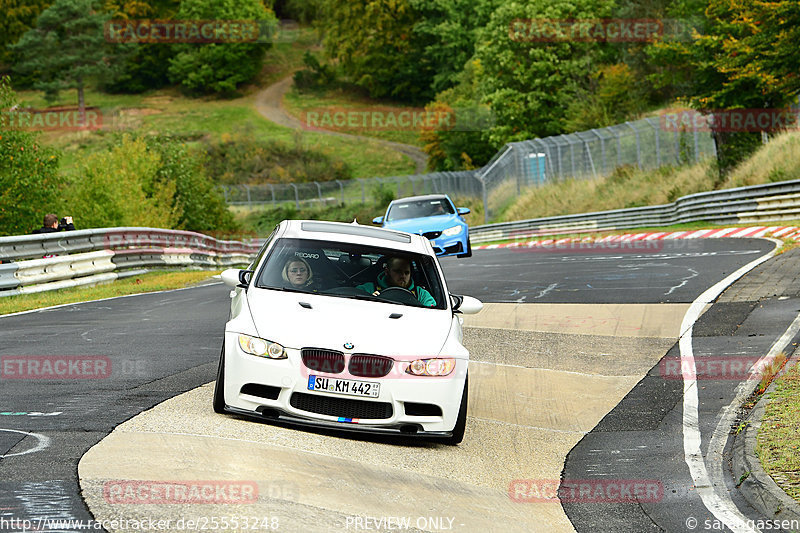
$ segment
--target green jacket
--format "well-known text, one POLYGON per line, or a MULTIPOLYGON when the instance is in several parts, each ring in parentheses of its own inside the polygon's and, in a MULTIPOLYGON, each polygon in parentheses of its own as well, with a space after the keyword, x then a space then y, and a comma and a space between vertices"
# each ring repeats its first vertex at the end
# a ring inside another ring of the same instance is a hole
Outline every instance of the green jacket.
MULTIPOLYGON (((423 288, 416 286, 412 278, 408 291, 409 289, 417 298, 421 304, 427 307, 435 307, 437 304, 435 300, 429 292, 423 288)), ((376 291, 382 291, 390 285, 387 282, 385 272, 381 272, 377 278, 377 283, 369 282, 357 286, 356 288, 363 290, 370 294, 374 293, 376 291)))

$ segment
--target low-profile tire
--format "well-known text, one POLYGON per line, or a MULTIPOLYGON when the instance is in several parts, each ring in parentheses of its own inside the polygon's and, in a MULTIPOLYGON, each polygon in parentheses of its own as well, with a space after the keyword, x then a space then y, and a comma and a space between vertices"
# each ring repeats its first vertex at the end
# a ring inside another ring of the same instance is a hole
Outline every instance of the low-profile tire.
POLYGON ((449 445, 456 445, 462 442, 465 433, 468 401, 468 375, 465 379, 464 388, 458 415, 457 420, 452 432, 452 436, 446 438, 444 442, 449 445))
POLYGON ((223 343, 222 350, 220 356, 219 364, 216 379, 213 396, 213 411, 221 414, 226 412, 225 407, 226 407, 224 395, 224 356, 225 348, 223 343))
POLYGON ((468 237, 467 244, 467 250, 465 253, 459 254, 458 253, 457 257, 462 258, 472 257, 471 244, 471 243, 468 237))

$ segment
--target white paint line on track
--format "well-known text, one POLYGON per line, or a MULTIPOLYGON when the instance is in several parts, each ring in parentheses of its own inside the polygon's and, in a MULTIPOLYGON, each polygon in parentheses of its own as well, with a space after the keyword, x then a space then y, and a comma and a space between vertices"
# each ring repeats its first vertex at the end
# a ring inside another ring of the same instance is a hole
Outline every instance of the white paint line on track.
POLYGON ((32 448, 23 452, 11 453, 0 455, 0 459, 17 456, 25 455, 41 451, 50 446, 50 438, 44 435, 17 430, 0 428, 0 432, 8 432, 20 434, 33 437, 37 439, 37 444, 32 448))
POLYGON ((772 346, 767 354, 753 364, 750 377, 739 384, 736 391, 736 395, 732 402, 722 410, 720 420, 716 427, 708 447, 707 455, 711 460, 709 467, 711 480, 724 483, 723 479, 723 452, 731 427, 735 421, 738 409, 756 388, 759 382, 754 375, 758 369, 763 369, 774 361, 778 354, 785 349, 800 329, 800 313, 783 334, 772 346))
POLYGON ((740 268, 702 293, 691 305, 684 316, 681 326, 681 336, 679 342, 681 358, 681 367, 688 370, 684 375, 683 424, 684 456, 698 494, 706 508, 719 520, 735 533, 759 533, 758 529, 750 528, 747 524, 748 520, 738 509, 725 491, 725 483, 722 477, 717 478, 717 470, 713 469, 710 477, 701 448, 701 435, 699 427, 699 399, 696 379, 688 379, 689 375, 696 375, 696 368, 692 344, 693 325, 699 317, 705 305, 713 302, 726 288, 757 266, 774 256, 779 242, 773 240, 775 247, 772 251, 740 268))

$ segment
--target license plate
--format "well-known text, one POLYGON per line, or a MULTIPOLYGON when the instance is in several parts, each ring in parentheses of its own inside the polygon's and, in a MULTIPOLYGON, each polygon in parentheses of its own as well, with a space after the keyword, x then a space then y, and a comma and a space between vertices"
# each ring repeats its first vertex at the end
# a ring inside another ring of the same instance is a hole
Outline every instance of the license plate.
POLYGON ((377 398, 379 395, 380 387, 379 383, 359 381, 355 380, 340 379, 310 375, 308 381, 308 390, 315 391, 322 391, 339 394, 363 397, 377 398))

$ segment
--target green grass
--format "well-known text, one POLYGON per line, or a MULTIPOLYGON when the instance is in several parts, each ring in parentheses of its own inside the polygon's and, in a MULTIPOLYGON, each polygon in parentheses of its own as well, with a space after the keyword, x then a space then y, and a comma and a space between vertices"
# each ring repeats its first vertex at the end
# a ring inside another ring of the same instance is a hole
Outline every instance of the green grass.
MULTIPOLYGON (((321 114, 327 111, 362 112, 366 111, 374 112, 384 120, 388 120, 388 117, 399 118, 403 112, 421 111, 421 108, 416 108, 394 104, 388 104, 335 89, 328 90, 323 92, 300 92, 293 88, 284 98, 285 109, 303 123, 307 122, 306 111, 315 111, 321 114)), ((370 137, 422 147, 425 143, 420 140, 419 131, 401 126, 389 128, 380 128, 364 127, 359 126, 334 130, 345 133, 370 137)))
POLYGON ((187 287, 208 280, 217 272, 191 270, 193 271, 153 271, 145 274, 91 287, 80 287, 37 293, 4 297, 0 298, 0 315, 59 305, 126 295, 187 287))
POLYGON ((800 367, 796 364, 776 380, 774 391, 767 406, 757 438, 756 452, 764 469, 786 493, 800 503, 800 367))

